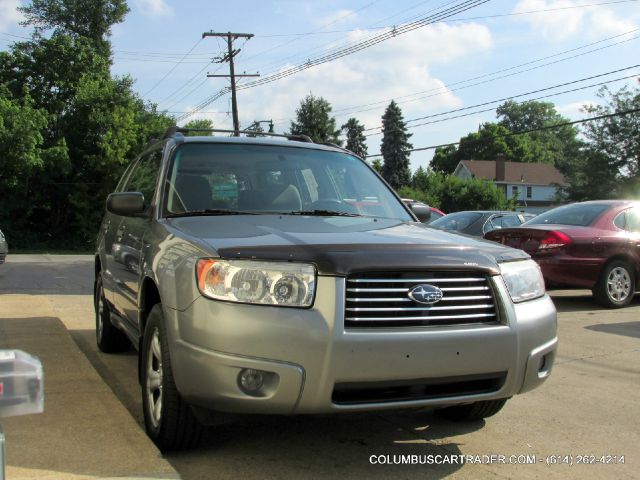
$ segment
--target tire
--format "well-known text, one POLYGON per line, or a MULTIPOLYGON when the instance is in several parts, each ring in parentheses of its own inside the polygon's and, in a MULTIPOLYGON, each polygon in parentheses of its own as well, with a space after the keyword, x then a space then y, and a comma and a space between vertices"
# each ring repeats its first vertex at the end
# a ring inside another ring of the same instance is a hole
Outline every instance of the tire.
POLYGON ((129 349, 131 344, 124 332, 123 332, 111 323, 110 314, 110 309, 104 295, 101 274, 97 274, 94 298, 94 303, 96 327, 96 342, 100 351, 106 353, 113 353, 125 351, 129 349))
POLYGON ((146 432, 159 449, 164 452, 194 448, 199 444, 204 429, 197 420, 190 407, 181 397, 176 387, 172 372, 168 345, 161 304, 156 304, 151 310, 148 316, 141 349, 141 385, 143 409, 146 432))
POLYGON ((487 400, 465 405, 457 405, 438 410, 438 414, 452 421, 475 421, 490 417, 498 413, 506 403, 508 399, 500 399, 496 400, 487 400))
POLYGON ((609 308, 619 308, 629 305, 633 299, 635 292, 636 281, 634 269, 626 262, 622 260, 614 260, 605 265, 594 289, 593 294, 596 301, 603 306, 609 308))

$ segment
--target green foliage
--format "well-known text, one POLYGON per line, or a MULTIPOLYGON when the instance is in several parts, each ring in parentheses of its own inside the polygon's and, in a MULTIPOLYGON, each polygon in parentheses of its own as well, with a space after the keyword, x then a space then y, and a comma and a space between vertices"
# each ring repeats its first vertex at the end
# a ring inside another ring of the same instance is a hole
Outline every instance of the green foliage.
POLYGON ((430 166, 433 170, 443 173, 453 173, 460 160, 495 160, 498 155, 504 155, 508 161, 521 162, 549 163, 555 166, 566 176, 570 176, 575 169, 576 159, 583 145, 577 136, 577 130, 571 126, 565 126, 532 132, 529 131, 569 121, 557 113, 554 104, 547 102, 529 101, 521 103, 508 101, 497 108, 498 123, 483 123, 478 130, 461 138, 459 146, 447 146, 436 149, 430 166), (514 132, 528 132, 523 134, 513 135, 514 132))
POLYGON ((382 130, 383 136, 381 146, 381 152, 384 160, 382 172, 382 175, 394 189, 409 185, 411 178, 411 173, 409 167, 409 155, 408 151, 413 147, 407 140, 412 136, 407 131, 406 124, 403 119, 401 110, 395 102, 391 101, 382 118, 382 122, 383 126, 382 130))
POLYGON ((362 158, 366 157, 368 151, 366 143, 366 138, 364 135, 364 126, 356 118, 350 118, 341 128, 341 130, 345 131, 347 140, 346 144, 346 148, 362 158))
MULTIPOLYGON (((212 120, 208 119, 194 119, 185 124, 184 128, 190 129, 201 130, 208 130, 213 129, 213 124, 212 120)), ((187 136, 211 136, 213 132, 201 131, 187 133, 187 136)))
POLYGON ((383 166, 382 160, 379 158, 375 158, 371 163, 372 168, 374 168, 374 170, 380 174, 382 174, 382 170, 383 166))
POLYGON ((291 121, 290 133, 294 135, 308 135, 314 142, 321 143, 332 143, 340 145, 342 143, 339 137, 340 131, 336 127, 336 119, 330 116, 332 108, 329 102, 321 97, 315 97, 310 93, 301 102, 300 106, 296 111, 296 122, 291 121))
POLYGON ((107 39, 112 26, 123 21, 129 9, 125 0, 31 0, 30 4, 19 8, 25 18, 22 25, 35 27, 37 32, 50 29, 67 34, 74 37, 83 37, 91 41, 94 48, 103 55, 109 55, 109 43, 107 39))
POLYGON ((132 90, 133 80, 127 77, 114 79, 109 72, 110 61, 109 28, 123 19, 128 10, 124 0, 35 0, 24 7, 26 22, 38 28, 32 40, 14 44, 9 52, 0 52, 0 147, 4 154, 0 161, 0 179, 3 194, 0 198, 0 215, 6 219, 5 230, 15 248, 66 248, 91 249, 104 209, 105 198, 113 189, 127 163, 142 151, 151 137, 159 137, 175 120, 157 112, 155 105, 143 102, 132 90), (41 37, 40 31, 53 28, 50 38, 41 37))
POLYGON ((398 192, 402 198, 410 198, 420 201, 449 213, 457 211, 483 209, 492 210, 513 209, 513 205, 509 204, 501 190, 496 187, 493 183, 479 179, 464 180, 452 175, 448 175, 419 168, 414 175, 410 186, 400 188, 398 192))
MULTIPOLYGON (((603 180, 614 183, 618 180, 621 188, 617 190, 618 196, 628 187, 635 188, 640 180, 640 116, 640 112, 637 111, 629 114, 609 117, 586 123, 584 129, 590 149, 600 152, 605 158, 609 169, 608 174, 603 180)), ((616 112, 640 109, 640 87, 630 90, 626 86, 614 93, 604 87, 598 92, 598 96, 607 103, 603 105, 593 106, 586 105, 584 110, 593 116, 607 115, 616 112)), ((586 171, 586 175, 593 175, 594 172, 586 171)))

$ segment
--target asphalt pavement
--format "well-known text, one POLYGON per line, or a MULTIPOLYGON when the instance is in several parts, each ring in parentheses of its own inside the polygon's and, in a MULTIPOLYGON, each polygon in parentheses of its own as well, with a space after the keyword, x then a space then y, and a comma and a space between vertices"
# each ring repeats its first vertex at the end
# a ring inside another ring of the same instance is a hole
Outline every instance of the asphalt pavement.
POLYGON ((587 291, 551 293, 559 311, 559 353, 551 377, 542 387, 511 399, 499 414, 484 421, 462 424, 452 423, 423 410, 380 414, 281 417, 247 416, 231 424, 210 428, 202 445, 193 451, 161 456, 143 433, 135 350, 115 355, 102 354, 96 350, 91 293, 94 261, 88 256, 13 256, 0 269, 0 348, 10 345, 38 354, 44 362, 47 388, 44 414, 2 420, 7 438, 8 478, 86 478, 125 477, 202 479, 305 478, 522 478, 631 479, 640 477, 640 294, 629 309, 607 310, 596 307, 587 291), (453 460, 464 456, 467 463, 423 464, 394 464, 409 455, 453 460))

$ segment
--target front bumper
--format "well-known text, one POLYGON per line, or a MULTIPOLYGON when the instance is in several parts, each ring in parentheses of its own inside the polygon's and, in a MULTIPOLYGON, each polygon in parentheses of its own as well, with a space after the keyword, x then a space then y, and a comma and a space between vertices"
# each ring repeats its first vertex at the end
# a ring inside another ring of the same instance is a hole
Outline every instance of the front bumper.
POLYGON ((246 305, 214 301, 201 297, 183 311, 165 308, 172 366, 178 390, 187 401, 195 405, 224 412, 281 414, 322 413, 449 405, 491 399, 506 398, 536 387, 547 378, 553 364, 557 344, 556 331, 556 310, 548 296, 514 306, 500 277, 493 277, 493 289, 502 310, 502 324, 411 328, 385 328, 350 330, 344 329, 344 278, 319 277, 315 305, 309 309, 299 309, 246 305), (257 397, 245 394, 239 386, 238 375, 244 368, 270 372, 270 381, 257 397), (381 397, 377 394, 394 389, 404 393, 413 383, 446 384, 435 388, 436 395, 424 396, 416 395, 381 397), (492 389, 476 389, 477 379, 489 376, 501 379, 492 389), (345 402, 337 393, 343 386, 349 391, 357 390, 362 389, 345 402), (375 390, 379 386, 378 392, 370 399, 360 393, 375 390), (464 384, 469 387, 458 392, 454 386, 464 384))

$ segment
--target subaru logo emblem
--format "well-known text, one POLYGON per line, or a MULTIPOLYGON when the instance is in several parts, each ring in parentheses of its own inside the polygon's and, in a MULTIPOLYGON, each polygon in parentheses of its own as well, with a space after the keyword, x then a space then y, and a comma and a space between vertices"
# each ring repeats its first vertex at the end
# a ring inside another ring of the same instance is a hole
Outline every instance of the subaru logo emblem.
POLYGON ((409 298, 419 303, 426 304, 434 304, 440 301, 443 297, 443 293, 441 289, 435 286, 427 284, 420 284, 410 289, 408 293, 409 298))

